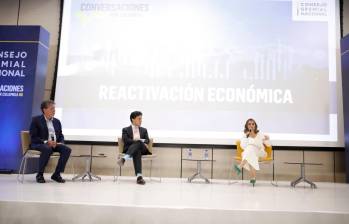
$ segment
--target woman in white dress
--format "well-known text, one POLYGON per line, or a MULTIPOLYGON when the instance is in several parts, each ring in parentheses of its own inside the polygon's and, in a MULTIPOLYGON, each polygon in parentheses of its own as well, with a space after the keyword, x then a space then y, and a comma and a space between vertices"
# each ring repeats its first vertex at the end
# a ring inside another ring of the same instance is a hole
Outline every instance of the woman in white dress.
POLYGON ((244 136, 241 140, 240 146, 243 150, 241 163, 239 165, 235 164, 234 167, 237 174, 240 175, 242 168, 243 168, 249 171, 251 178, 250 183, 254 186, 256 182, 256 170, 259 170, 259 158, 263 158, 267 155, 265 151, 265 146, 270 146, 269 137, 268 135, 265 135, 259 132, 258 127, 254 119, 251 118, 246 121, 244 131, 244 136))

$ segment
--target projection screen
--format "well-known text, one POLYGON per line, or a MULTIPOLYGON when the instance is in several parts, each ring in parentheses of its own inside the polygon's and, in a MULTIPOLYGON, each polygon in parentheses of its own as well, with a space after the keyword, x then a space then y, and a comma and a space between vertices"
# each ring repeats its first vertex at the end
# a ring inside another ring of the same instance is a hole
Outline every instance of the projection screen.
POLYGON ((341 77, 339 47, 339 0, 333 0, 164 0, 132 0, 128 1, 110 0, 64 0, 55 96, 57 118, 61 119, 66 140, 115 142, 123 127, 130 125, 129 114, 135 110, 143 111, 143 124, 156 143, 181 143, 231 145, 242 136, 245 122, 248 118, 255 118, 261 132, 269 134, 273 144, 281 146, 303 146, 340 147, 344 146, 341 77))

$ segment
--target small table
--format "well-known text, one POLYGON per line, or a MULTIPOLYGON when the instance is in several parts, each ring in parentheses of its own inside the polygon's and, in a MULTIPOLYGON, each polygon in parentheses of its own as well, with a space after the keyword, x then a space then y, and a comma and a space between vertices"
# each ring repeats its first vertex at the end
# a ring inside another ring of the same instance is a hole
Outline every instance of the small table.
POLYGON ((201 179, 205 180, 206 183, 210 183, 210 181, 202 174, 201 169, 201 162, 211 162, 211 163, 215 161, 216 160, 208 159, 183 159, 181 160, 192 161, 196 161, 197 163, 197 169, 196 173, 192 175, 192 176, 188 178, 188 182, 192 182, 192 180, 197 179, 201 179))
POLYGON ((317 188, 316 184, 307 179, 306 180, 305 173, 305 165, 324 165, 320 163, 315 163, 297 162, 285 162, 285 164, 293 164, 300 165, 301 171, 301 176, 297 179, 291 182, 291 186, 294 187, 301 182, 304 182, 310 184, 311 188, 317 188))
POLYGON ((74 181, 80 178, 81 178, 82 181, 84 181, 85 177, 88 177, 90 182, 93 181, 93 177, 94 178, 100 181, 101 179, 102 178, 98 176, 93 174, 91 170, 92 166, 92 158, 105 158, 106 156, 102 154, 98 155, 83 155, 73 156, 71 157, 85 158, 85 172, 76 176, 72 178, 72 181, 74 181))

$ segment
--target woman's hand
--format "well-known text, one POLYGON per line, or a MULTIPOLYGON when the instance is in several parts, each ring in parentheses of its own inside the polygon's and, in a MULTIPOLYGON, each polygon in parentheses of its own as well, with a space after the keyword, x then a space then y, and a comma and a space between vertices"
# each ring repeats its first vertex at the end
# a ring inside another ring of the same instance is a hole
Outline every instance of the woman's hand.
POLYGON ((253 129, 249 129, 247 133, 246 134, 247 138, 248 137, 252 135, 253 137, 254 133, 254 130, 253 129))

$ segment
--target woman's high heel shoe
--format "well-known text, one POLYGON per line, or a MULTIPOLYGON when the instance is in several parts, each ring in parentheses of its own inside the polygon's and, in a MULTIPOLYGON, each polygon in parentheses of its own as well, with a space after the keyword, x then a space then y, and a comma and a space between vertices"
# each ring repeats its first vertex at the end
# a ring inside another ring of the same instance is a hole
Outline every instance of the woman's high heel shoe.
POLYGON ((241 170, 239 166, 235 164, 234 165, 234 169, 237 175, 239 176, 241 172, 241 170))
POLYGON ((254 188, 256 181, 256 179, 251 179, 250 182, 253 186, 254 188))

